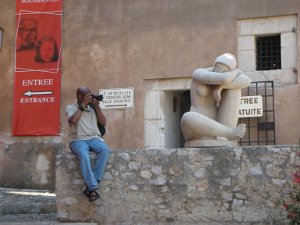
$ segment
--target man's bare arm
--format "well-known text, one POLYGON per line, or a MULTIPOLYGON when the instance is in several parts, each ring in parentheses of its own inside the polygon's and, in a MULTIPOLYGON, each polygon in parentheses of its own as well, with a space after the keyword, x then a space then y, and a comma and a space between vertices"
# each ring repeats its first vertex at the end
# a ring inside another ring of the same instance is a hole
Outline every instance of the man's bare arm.
MULTIPOLYGON (((80 119, 82 114, 82 110, 80 110, 80 108, 74 113, 75 114, 71 116, 68 121, 73 124, 76 125, 79 120, 80 119)), ((83 107, 84 108, 91 102, 92 98, 91 94, 86 94, 88 95, 84 96, 81 102, 78 102, 79 106, 79 107, 83 107)))
POLYGON ((92 102, 94 106, 94 108, 96 112, 97 116, 97 120, 101 125, 105 127, 106 125, 106 118, 101 109, 99 105, 99 102, 95 99, 93 99, 93 102, 92 102))

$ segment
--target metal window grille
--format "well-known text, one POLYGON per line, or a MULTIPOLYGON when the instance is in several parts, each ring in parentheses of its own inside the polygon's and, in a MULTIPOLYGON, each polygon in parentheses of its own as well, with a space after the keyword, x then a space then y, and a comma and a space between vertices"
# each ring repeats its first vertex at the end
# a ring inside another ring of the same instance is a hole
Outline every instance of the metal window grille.
POLYGON ((256 37, 256 70, 260 71, 263 70, 272 70, 281 69, 281 41, 280 34, 276 35, 268 36, 260 36, 256 37))
POLYGON ((261 95, 263 100, 263 116, 254 118, 240 118, 238 123, 245 123, 247 127, 247 130, 243 138, 242 137, 239 141, 240 146, 245 146, 268 145, 276 145, 275 126, 275 121, 274 98, 274 81, 262 81, 260 82, 252 82, 251 86, 247 88, 247 89, 244 95, 252 96, 257 95, 261 95))

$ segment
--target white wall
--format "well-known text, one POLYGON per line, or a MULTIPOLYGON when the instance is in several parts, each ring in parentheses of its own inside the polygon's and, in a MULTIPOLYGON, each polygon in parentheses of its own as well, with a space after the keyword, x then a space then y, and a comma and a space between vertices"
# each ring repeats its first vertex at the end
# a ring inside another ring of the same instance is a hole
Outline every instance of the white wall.
MULTIPOLYGON (((173 113, 173 97, 176 92, 190 89, 191 78, 175 78, 173 79, 152 79, 146 81, 146 86, 144 112, 144 138, 145 148, 163 148, 172 147, 175 145, 180 146, 180 137, 181 133, 180 124, 180 100, 178 98, 177 113, 173 113)), ((177 94, 178 96, 181 94, 177 94)))

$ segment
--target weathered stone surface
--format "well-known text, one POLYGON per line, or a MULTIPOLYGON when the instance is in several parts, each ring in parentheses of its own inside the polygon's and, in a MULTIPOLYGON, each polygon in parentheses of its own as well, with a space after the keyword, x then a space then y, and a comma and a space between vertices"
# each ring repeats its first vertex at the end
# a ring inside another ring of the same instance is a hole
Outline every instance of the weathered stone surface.
POLYGON ((104 225, 115 224, 233 224, 285 224, 285 209, 277 206, 278 201, 287 198, 292 189, 291 179, 297 146, 269 146, 265 147, 242 147, 219 148, 149 150, 129 151, 114 153, 111 158, 103 181, 99 190, 102 198, 91 204, 82 192, 83 182, 80 174, 79 165, 75 157, 69 152, 65 151, 57 153, 56 168, 56 186, 58 217, 61 221, 97 222, 104 225))
POLYGON ((1 137, 0 144, 0 183, 2 187, 12 187, 26 189, 34 189, 55 190, 55 159, 57 150, 62 148, 63 144, 59 143, 60 138, 45 138, 47 137, 34 141, 25 140, 23 141, 13 141, 6 143, 1 137))

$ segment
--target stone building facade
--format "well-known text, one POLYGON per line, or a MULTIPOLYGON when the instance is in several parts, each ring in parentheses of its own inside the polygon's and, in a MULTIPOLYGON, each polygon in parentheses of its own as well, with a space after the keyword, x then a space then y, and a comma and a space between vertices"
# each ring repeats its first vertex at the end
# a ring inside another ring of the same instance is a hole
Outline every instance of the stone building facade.
POLYGON ((262 0, 258 1, 234 0, 187 1, 183 0, 138 0, 130 1, 116 0, 112 1, 96 0, 63 0, 63 34, 61 101, 60 119, 61 125, 61 135, 54 137, 20 137, 11 135, 11 128, 14 81, 15 1, 2 0, 0 4, 0 26, 4 31, 2 48, 0 52, 0 81, 1 90, 0 99, 2 103, 0 109, 0 185, 13 187, 54 189, 54 162, 57 151, 68 146, 68 126, 63 108, 75 99, 75 91, 78 86, 89 86, 96 94, 99 89, 134 88, 134 107, 122 109, 104 109, 108 123, 105 139, 113 150, 153 148, 177 148, 184 147, 179 124, 181 116, 188 107, 188 93, 191 75, 194 69, 201 67, 209 67, 217 55, 228 52, 237 56, 238 66, 255 81, 274 81, 274 104, 276 115, 275 127, 277 144, 294 144, 298 142, 300 127, 298 120, 298 110, 300 109, 298 77, 299 63, 299 43, 298 38, 300 2, 296 0, 262 0), (257 36, 280 35, 281 69, 266 71, 256 71, 256 51, 255 42, 257 36), (21 170, 27 176, 19 176, 21 170))

